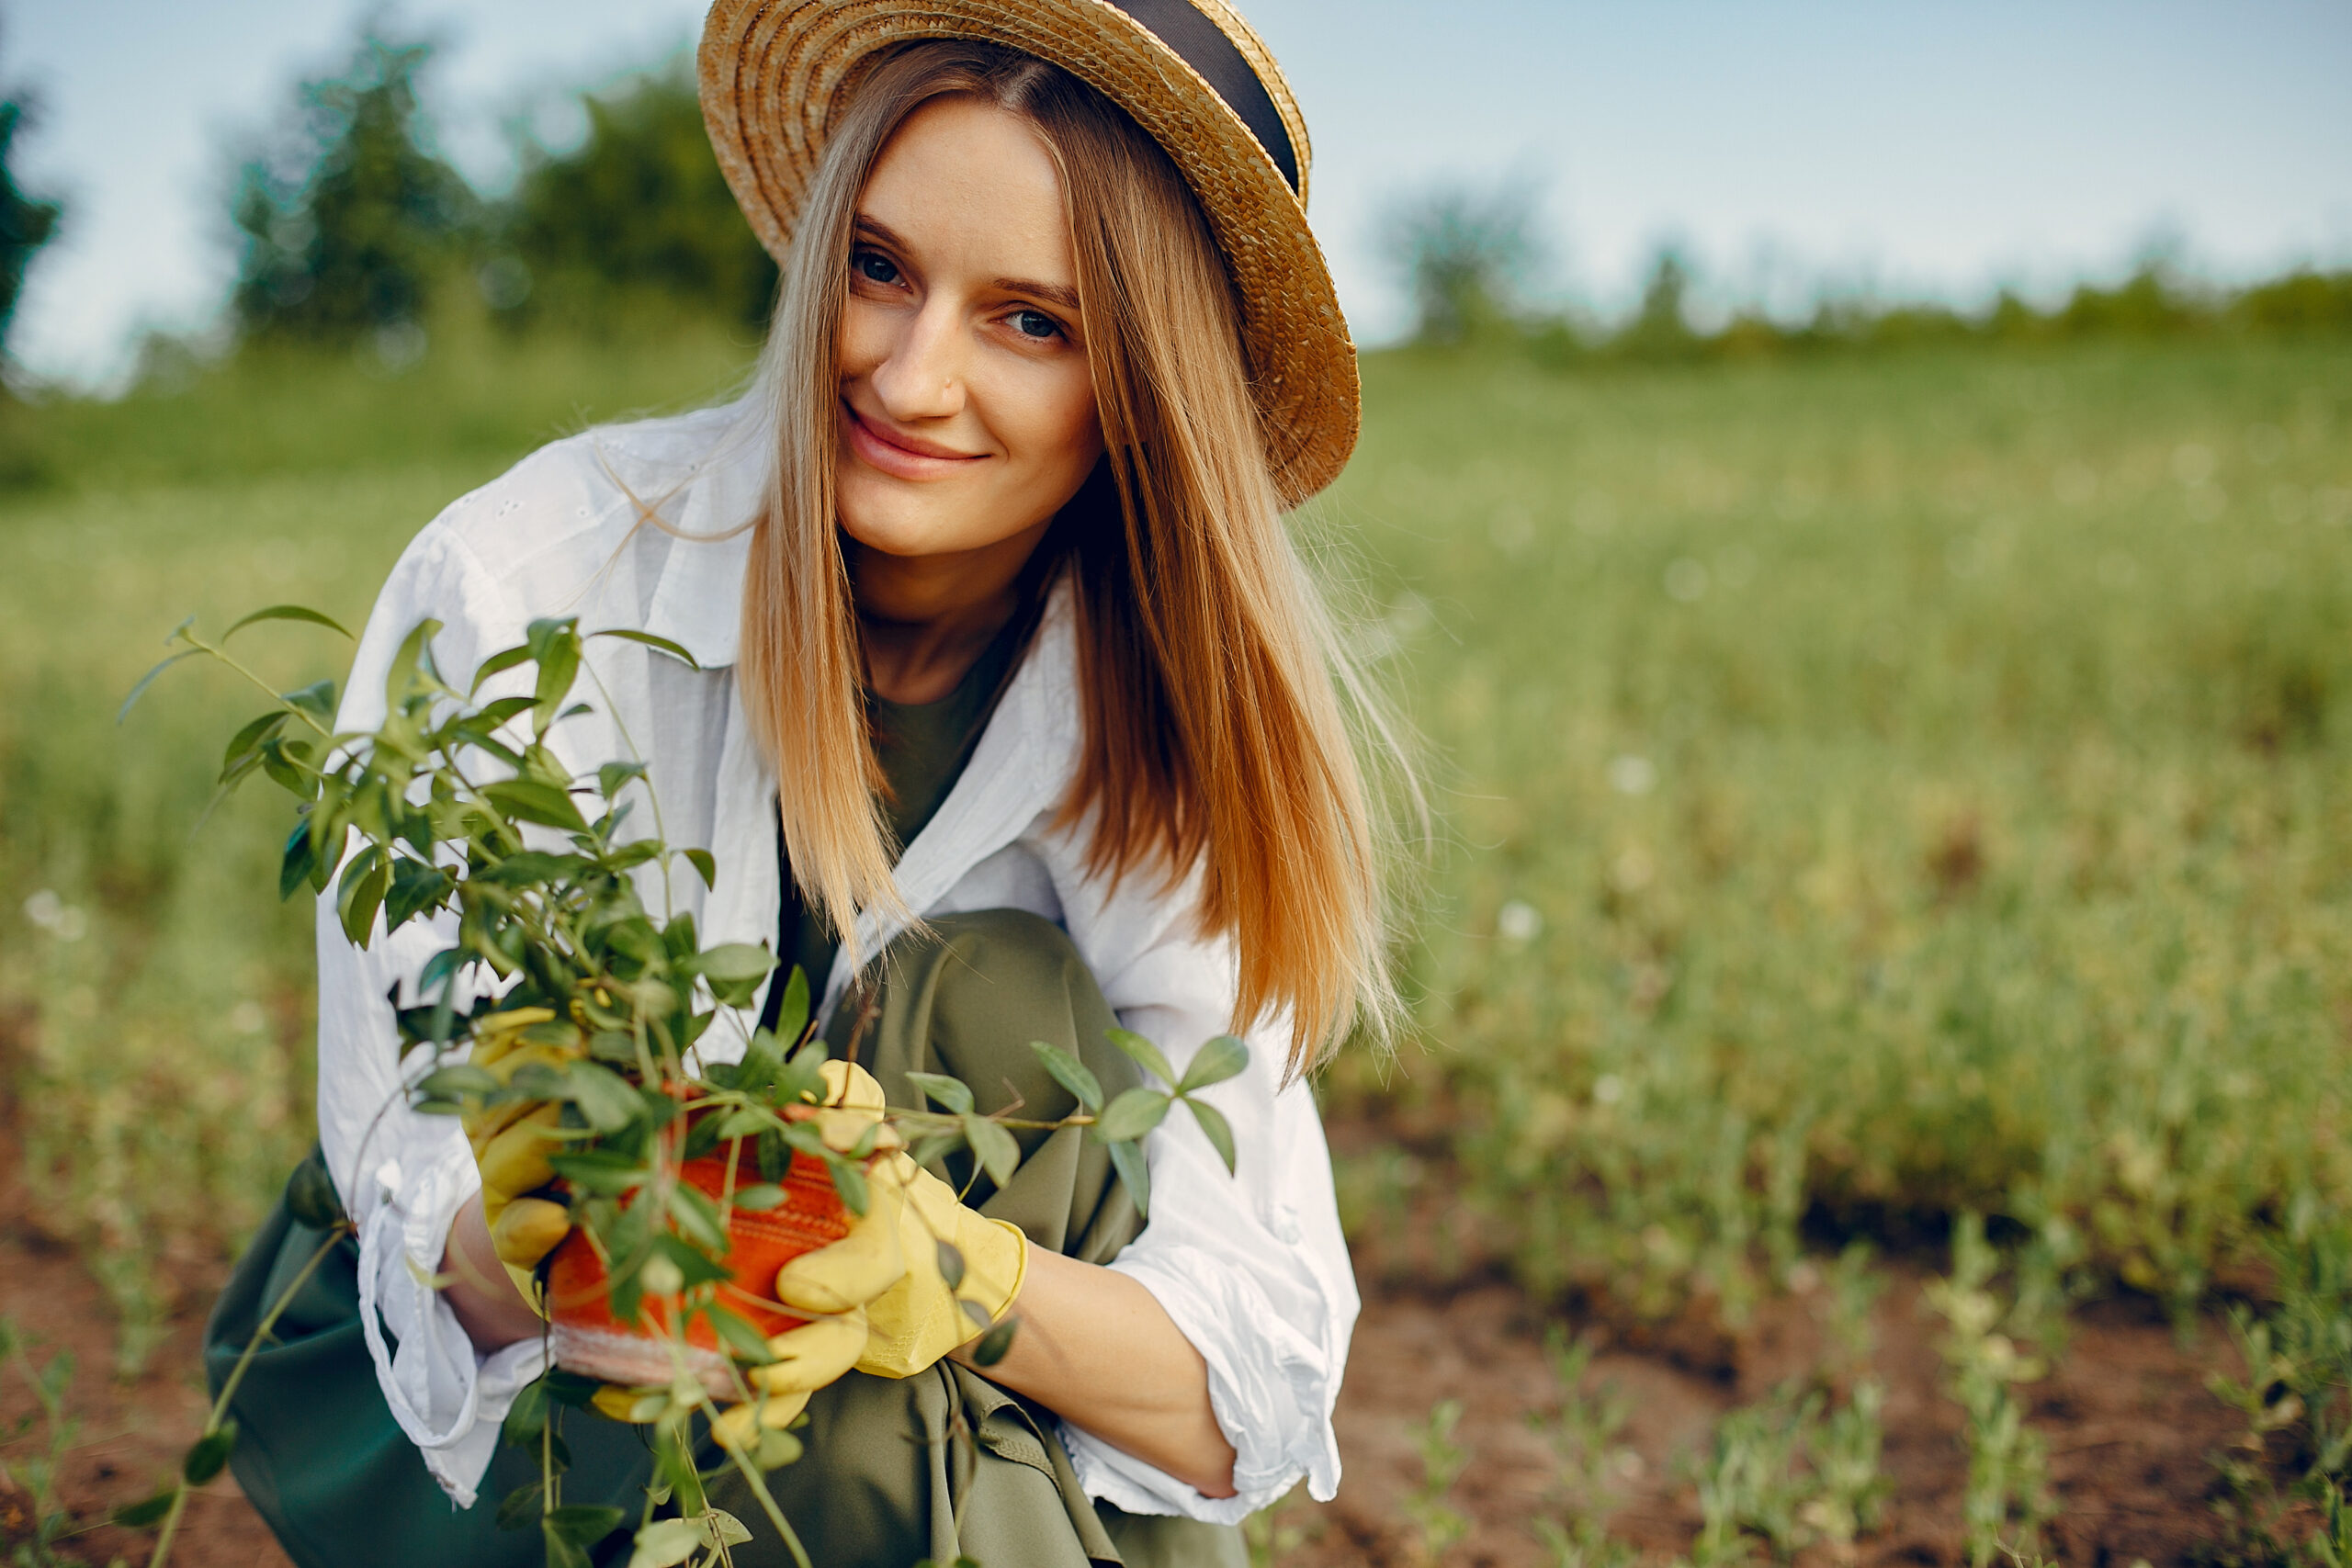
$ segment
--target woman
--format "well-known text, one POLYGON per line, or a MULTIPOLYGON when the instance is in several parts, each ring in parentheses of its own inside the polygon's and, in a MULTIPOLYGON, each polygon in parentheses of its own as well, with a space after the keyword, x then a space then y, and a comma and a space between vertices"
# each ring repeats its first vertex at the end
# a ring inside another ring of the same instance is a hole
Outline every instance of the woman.
MULTIPOLYGON (((771 1480, 819 1563, 1240 1563, 1239 1520, 1305 1479, 1328 1498, 1339 1473, 1329 1421, 1356 1305, 1306 1066, 1352 1027, 1387 1020, 1376 836, 1343 713, 1364 711, 1279 515, 1337 474, 1357 427, 1353 353, 1305 219, 1305 129, 1263 44, 1217 0, 852 0, 846 6, 718 0, 699 55, 706 115, 730 185, 786 276, 755 389, 729 409, 592 433, 546 448, 428 525, 392 573, 362 642, 343 726, 372 726, 392 648, 430 615, 441 669, 461 674, 545 615, 650 632, 692 652, 696 668, 611 638, 592 645, 600 700, 556 734, 576 769, 641 756, 669 841, 714 851, 717 883, 683 891, 706 942, 773 940, 816 981, 835 1052, 855 1046, 894 1105, 916 1104, 907 1071, 948 1070, 1032 1118, 1071 1109, 1025 1046, 1043 1038, 1133 1077, 1103 1033, 1124 1024, 1183 1063, 1212 1034, 1247 1030, 1252 1069, 1207 1094, 1234 1126, 1235 1175, 1188 1118, 1150 1134, 1148 1224, 1075 1133, 1032 1138, 1006 1187, 928 1182, 929 1217, 970 1259, 965 1293, 1021 1320, 1010 1354, 982 1373, 967 1362, 978 1326, 949 1310, 933 1248, 792 1336, 808 1407, 807 1455, 771 1480)), ((303 1563, 536 1562, 537 1536, 495 1529, 495 1503, 538 1464, 497 1441, 505 1410, 544 1367, 537 1317, 498 1264, 531 1261, 483 1220, 516 1194, 489 1190, 458 1126, 404 1107, 389 996, 447 935, 413 926, 361 952, 342 939, 330 899, 320 919, 322 1153, 358 1237, 299 1298, 239 1393, 239 1479, 303 1563)), ((575 1419, 564 1502, 636 1505, 648 1463, 631 1427, 575 1419)), ((313 1242, 281 1213, 215 1314, 216 1373, 313 1242)), ((734 1549, 736 1563, 785 1561, 766 1540, 734 1549)))

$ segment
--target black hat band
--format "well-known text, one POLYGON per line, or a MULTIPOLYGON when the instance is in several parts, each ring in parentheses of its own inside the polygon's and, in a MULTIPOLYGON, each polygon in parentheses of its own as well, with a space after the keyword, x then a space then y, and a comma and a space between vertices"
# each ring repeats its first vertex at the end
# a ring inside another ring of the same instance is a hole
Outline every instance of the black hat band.
POLYGON ((1186 0, 1105 0, 1108 5, 1139 23, 1193 68, 1240 119, 1296 194, 1301 184, 1296 154, 1287 129, 1270 94, 1236 43, 1218 27, 1186 0))

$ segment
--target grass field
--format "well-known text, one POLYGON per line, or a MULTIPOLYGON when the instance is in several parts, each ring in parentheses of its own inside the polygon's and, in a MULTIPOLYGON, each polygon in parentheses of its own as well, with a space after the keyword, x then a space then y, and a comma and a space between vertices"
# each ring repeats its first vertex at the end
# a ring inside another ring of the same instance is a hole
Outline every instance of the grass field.
MULTIPOLYGON (((2262 1244, 2341 1217, 2352 1197, 2352 353, 2338 344, 2205 343, 1558 374, 1505 358, 1373 357, 1362 454, 1313 517, 1366 616, 1361 635, 1427 736, 1444 840, 1406 954, 1421 1030, 1394 1058, 1345 1057, 1325 1084, 1337 1117, 1380 1128, 1341 1171, 1351 1226, 1399 1226, 1440 1181, 1538 1299, 1582 1291, 1658 1314, 1701 1300, 1735 1322, 1801 1261, 1852 1237, 1939 1250, 1961 1213, 1986 1213, 2008 1293, 2044 1313, 2087 1291, 2144 1292, 2178 1311, 2268 1287, 2262 1244)), ((540 440, 591 419, 706 399, 739 372, 750 351, 717 333, 680 332, 638 345, 456 344, 397 381, 335 366, 255 363, 118 405, 0 410, 49 482, 1 499, 0 1038, 53 1230, 81 1239, 140 1342, 180 1263, 232 1249, 309 1139, 309 919, 275 902, 276 808, 256 793, 197 829, 221 741, 249 705, 209 674, 176 671, 119 729, 113 710, 174 623, 294 599, 356 618, 401 544, 434 511, 540 440)), ((289 683, 339 671, 342 647, 302 629, 260 628, 253 647, 289 683)))

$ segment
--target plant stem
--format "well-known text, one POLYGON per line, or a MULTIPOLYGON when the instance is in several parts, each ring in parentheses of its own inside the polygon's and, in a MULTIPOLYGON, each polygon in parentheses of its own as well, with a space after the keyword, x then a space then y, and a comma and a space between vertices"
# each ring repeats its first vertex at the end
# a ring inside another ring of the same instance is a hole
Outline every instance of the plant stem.
MULTIPOLYGON (((284 1311, 319 1269, 349 1228, 347 1223, 334 1228, 259 1322, 213 1404, 198 1439, 216 1434, 245 1372, 284 1311)), ((175 1485, 172 1503, 159 1531, 156 1546, 147 1568, 165 1568, 175 1532, 190 1492, 184 1470, 175 1485)))

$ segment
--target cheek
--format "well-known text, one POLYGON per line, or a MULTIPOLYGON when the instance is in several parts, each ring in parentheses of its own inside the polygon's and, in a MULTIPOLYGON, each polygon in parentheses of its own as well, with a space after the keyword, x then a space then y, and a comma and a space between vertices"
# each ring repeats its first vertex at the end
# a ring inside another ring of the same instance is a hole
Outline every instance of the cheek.
POLYGON ((1088 371, 1081 363, 1074 375, 1058 375, 1036 400, 1033 425, 1044 466, 1059 474, 1074 468, 1081 479, 1103 448, 1098 407, 1088 371))
POLYGON ((837 335, 837 369, 844 378, 864 376, 888 358, 890 344, 890 329, 887 313, 852 295, 844 305, 837 335))

